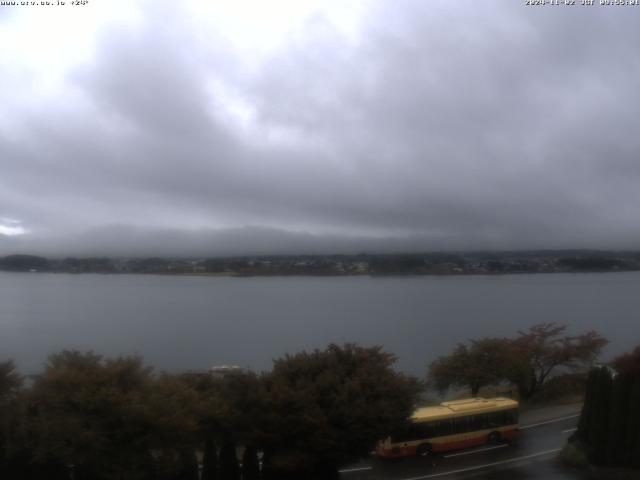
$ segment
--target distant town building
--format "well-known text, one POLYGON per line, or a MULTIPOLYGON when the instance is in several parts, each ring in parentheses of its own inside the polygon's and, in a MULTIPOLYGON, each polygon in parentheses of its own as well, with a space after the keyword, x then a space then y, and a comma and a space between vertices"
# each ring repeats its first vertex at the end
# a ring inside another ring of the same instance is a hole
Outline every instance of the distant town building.
POLYGON ((209 368, 209 373, 212 377, 217 378, 223 378, 227 376, 231 376, 246 375, 250 373, 250 369, 234 365, 221 365, 209 368))

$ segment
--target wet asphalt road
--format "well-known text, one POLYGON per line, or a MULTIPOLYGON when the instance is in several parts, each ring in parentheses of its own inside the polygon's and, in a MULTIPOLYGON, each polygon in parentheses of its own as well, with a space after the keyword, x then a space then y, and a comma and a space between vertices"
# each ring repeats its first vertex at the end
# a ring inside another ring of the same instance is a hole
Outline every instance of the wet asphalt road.
POLYGON ((341 470, 341 480, 415 480, 476 478, 497 480, 508 479, 518 479, 573 480, 581 478, 580 475, 559 465, 557 458, 560 449, 565 445, 568 438, 575 430, 579 418, 576 413, 553 419, 530 423, 523 422, 521 426, 522 433, 518 441, 513 443, 482 447, 475 449, 435 455, 427 458, 411 458, 399 460, 385 461, 373 457, 369 460, 341 470))

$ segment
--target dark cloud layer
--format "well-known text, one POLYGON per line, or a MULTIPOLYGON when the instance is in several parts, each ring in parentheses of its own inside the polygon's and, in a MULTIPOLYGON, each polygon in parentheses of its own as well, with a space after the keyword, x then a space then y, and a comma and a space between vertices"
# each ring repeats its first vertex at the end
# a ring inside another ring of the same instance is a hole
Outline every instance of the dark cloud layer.
POLYGON ((253 61, 214 30, 196 35, 192 18, 177 4, 147 11, 137 26, 101 30, 94 58, 67 71, 62 95, 3 112, 12 117, 9 127, 0 121, 0 218, 18 219, 30 234, 0 238, 0 252, 27 249, 60 254, 82 251, 133 253, 247 253, 380 250, 468 248, 637 248, 640 243, 640 171, 637 108, 640 103, 639 8, 625 7, 526 8, 518 2, 432 1, 371 2, 355 39, 319 14, 311 17, 266 57, 253 61))

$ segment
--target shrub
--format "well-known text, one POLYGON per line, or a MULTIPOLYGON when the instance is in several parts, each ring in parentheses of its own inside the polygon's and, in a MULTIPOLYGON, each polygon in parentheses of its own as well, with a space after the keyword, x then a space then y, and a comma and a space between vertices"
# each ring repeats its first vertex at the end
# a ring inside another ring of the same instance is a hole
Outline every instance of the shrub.
POLYGON ((569 443, 561 450, 560 456, 562 463, 570 467, 582 469, 587 467, 589 463, 586 453, 584 449, 580 444, 576 443, 569 443))

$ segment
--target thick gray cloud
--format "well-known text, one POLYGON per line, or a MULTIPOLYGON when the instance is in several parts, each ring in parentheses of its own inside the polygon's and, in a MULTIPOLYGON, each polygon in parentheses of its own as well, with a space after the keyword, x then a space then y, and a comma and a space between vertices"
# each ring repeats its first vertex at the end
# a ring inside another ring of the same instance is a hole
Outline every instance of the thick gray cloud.
MULTIPOLYGON (((320 13, 305 19, 280 46, 254 59, 214 29, 202 34, 181 4, 144 10, 143 20, 133 26, 101 30, 93 58, 66 70, 62 94, 26 103, 12 102, 7 89, 0 97, 0 154, 0 218, 18 219, 30 234, 0 238, 0 252, 29 249, 58 254, 88 251, 175 253, 267 253, 271 251, 336 251, 468 248, 636 248, 640 243, 640 170, 637 113, 640 73, 638 7, 524 7, 521 2, 431 1, 370 2, 356 35, 348 35, 320 13)), ((33 82, 14 71, 2 81, 5 86, 33 82)))

